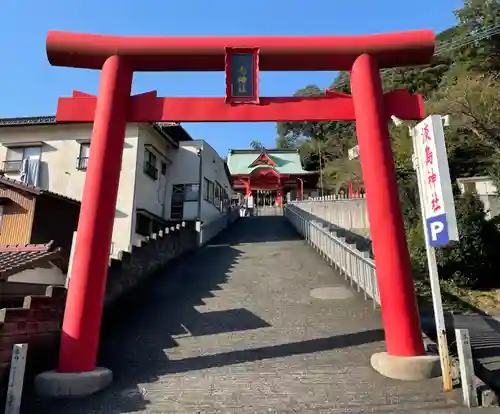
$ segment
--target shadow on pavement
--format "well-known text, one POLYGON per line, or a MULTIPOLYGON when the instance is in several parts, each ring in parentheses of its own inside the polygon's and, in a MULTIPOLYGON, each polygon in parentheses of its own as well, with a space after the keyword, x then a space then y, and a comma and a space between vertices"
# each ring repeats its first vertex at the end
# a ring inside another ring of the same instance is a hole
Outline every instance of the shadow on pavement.
POLYGON ((259 216, 255 217, 247 217, 237 220, 225 233, 220 235, 213 239, 213 244, 220 243, 225 243, 229 245, 236 245, 246 243, 256 243, 273 242, 297 240, 303 240, 301 236, 296 232, 285 217, 281 216, 259 216))
POLYGON ((205 304, 204 299, 213 297, 217 291, 222 289, 232 268, 236 265, 241 252, 227 245, 218 246, 211 243, 205 247, 173 260, 166 267, 134 289, 132 293, 118 302, 113 308, 105 312, 102 323, 99 356, 99 365, 110 368, 114 375, 114 385, 101 393, 80 401, 61 401, 36 399, 33 395, 33 389, 27 383, 27 391, 23 403, 23 413, 45 412, 64 413, 90 412, 123 413, 146 409, 146 404, 141 397, 132 402, 120 395, 108 397, 125 388, 136 388, 138 383, 156 381, 161 373, 166 370, 169 363, 164 350, 178 346, 174 337, 183 335, 198 336, 266 327, 270 325, 246 309, 231 309, 214 312, 199 313, 195 307, 205 304))
POLYGON ((167 356, 167 350, 178 346, 176 339, 183 337, 194 337, 270 327, 268 323, 246 309, 240 308, 203 312, 198 311, 195 307, 205 304, 205 299, 216 296, 218 291, 224 289, 231 269, 239 263, 241 252, 235 246, 240 243, 286 240, 301 240, 284 217, 257 217, 237 221, 234 225, 203 248, 172 262, 168 266, 135 290, 133 294, 120 302, 111 312, 107 312, 103 320, 99 364, 111 369, 114 374, 114 382, 108 389, 87 398, 78 400, 47 400, 26 398, 23 405, 23 413, 121 413, 144 412, 150 403, 140 384, 159 382, 161 376, 182 374, 187 372, 248 362, 316 352, 381 341, 385 337, 381 329, 277 345, 169 360, 167 356))
POLYGON ((322 338, 301 341, 271 346, 234 351, 173 361, 169 365, 166 373, 172 374, 223 366, 268 359, 312 353, 353 346, 382 341, 385 339, 383 329, 374 329, 371 330, 322 338))
MULTIPOLYGON (((496 319, 488 315, 476 307, 449 293, 442 291, 443 302, 450 308, 463 309, 461 313, 445 312, 445 320, 450 351, 456 355, 455 329, 468 329, 471 340, 471 345, 475 367, 475 372, 478 377, 498 393, 500 393, 500 318, 496 319)), ((336 232, 338 236, 345 237, 348 243, 356 244, 358 250, 367 251, 373 256, 370 239, 334 225, 310 213, 303 212, 309 219, 317 221, 331 230, 336 232)), ((428 297, 418 296, 422 331, 436 342, 437 339, 432 300, 428 297)))

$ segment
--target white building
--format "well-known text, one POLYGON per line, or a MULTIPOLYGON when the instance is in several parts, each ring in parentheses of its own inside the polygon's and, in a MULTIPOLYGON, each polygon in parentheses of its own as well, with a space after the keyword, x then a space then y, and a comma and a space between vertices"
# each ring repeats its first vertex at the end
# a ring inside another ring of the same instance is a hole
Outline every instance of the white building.
POLYGON ((462 194, 468 192, 476 193, 483 203, 487 219, 492 219, 500 214, 500 200, 497 193, 497 189, 491 178, 488 176, 476 176, 474 177, 466 177, 458 178, 457 181, 458 186, 462 194))
MULTIPOLYGON (((187 220, 199 220, 209 222, 224 213, 222 198, 231 196, 230 176, 225 163, 207 143, 193 140, 179 124, 170 123, 152 124, 136 124, 128 124, 126 131, 113 234, 112 255, 121 250, 129 250, 144 237, 174 221, 187 220), (204 198, 200 200, 198 190, 202 178, 205 184, 204 198)), ((0 119, 0 154, 1 168, 7 177, 79 200, 82 196, 89 153, 92 124, 57 124, 54 117, 18 118, 0 119)))

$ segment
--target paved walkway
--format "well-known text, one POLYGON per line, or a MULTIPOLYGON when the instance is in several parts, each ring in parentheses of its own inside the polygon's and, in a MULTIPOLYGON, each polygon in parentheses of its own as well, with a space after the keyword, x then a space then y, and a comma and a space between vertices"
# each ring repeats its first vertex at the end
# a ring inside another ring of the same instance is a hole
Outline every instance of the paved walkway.
POLYGON ((252 413, 453 413, 470 412, 457 404, 459 393, 444 397, 439 379, 420 383, 399 382, 382 377, 370 368, 370 354, 384 349, 380 315, 372 309, 372 304, 348 288, 343 279, 294 233, 283 217, 252 217, 241 220, 210 244, 193 255, 174 264, 133 298, 135 306, 124 307, 120 312, 120 323, 107 323, 102 340, 101 364, 112 369, 115 375, 115 383, 103 392, 81 401, 25 401, 25 413, 252 413), (336 300, 324 300, 311 297, 311 289, 326 286, 338 287, 336 300))

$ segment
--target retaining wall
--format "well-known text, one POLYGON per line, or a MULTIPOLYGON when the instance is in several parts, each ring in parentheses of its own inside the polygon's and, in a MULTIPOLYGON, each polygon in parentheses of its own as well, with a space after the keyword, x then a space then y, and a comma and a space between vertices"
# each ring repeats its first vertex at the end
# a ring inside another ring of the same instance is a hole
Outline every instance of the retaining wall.
POLYGON ((292 202, 303 210, 308 212, 330 223, 364 237, 370 237, 370 229, 366 201, 363 194, 362 197, 349 199, 341 196, 327 196, 308 200, 292 202))

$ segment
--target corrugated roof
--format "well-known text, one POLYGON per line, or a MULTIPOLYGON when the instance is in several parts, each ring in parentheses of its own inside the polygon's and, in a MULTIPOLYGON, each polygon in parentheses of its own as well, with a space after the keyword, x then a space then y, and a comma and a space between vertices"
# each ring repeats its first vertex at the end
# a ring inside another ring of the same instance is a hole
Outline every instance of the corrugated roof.
MULTIPOLYGON (((275 170, 282 174, 311 174, 311 172, 304 170, 301 163, 300 155, 296 150, 266 149, 265 151, 276 164, 275 170)), ((253 149, 251 150, 231 150, 227 158, 227 162, 231 175, 245 175, 250 173, 256 167, 249 167, 261 154, 261 149, 253 149)))
POLYGON ((36 267, 52 261, 60 259, 60 248, 56 248, 53 241, 46 244, 11 245, 0 246, 0 280, 4 280, 10 276, 24 270, 36 267))
MULTIPOLYGON (((53 125, 60 124, 69 124, 67 123, 57 122, 55 116, 36 116, 32 117, 24 117, 4 118, 0 118, 0 127, 31 126, 53 125)), ((188 132, 184 129, 180 123, 176 122, 159 122, 155 123, 151 123, 159 133, 163 135, 164 137, 173 139, 177 144, 181 141, 191 141, 192 138, 188 132)))
POLYGON ((19 189, 23 191, 26 191, 32 194, 37 195, 44 195, 68 201, 74 203, 80 204, 80 201, 76 199, 68 197, 64 195, 43 189, 44 188, 29 185, 13 179, 7 177, 3 175, 0 175, 0 184, 4 184, 10 187, 19 189))

